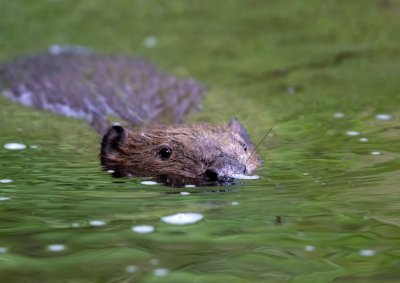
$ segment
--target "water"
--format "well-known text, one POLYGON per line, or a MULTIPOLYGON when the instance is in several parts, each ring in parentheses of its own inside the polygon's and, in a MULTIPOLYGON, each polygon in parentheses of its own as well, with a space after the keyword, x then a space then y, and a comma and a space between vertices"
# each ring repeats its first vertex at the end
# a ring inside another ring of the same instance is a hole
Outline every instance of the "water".
POLYGON ((254 142, 276 122, 275 127, 260 149, 265 164, 257 173, 259 180, 239 180, 236 186, 168 188, 158 184, 146 185, 147 178, 115 179, 99 169, 99 138, 84 122, 27 109, 0 97, 0 282, 398 282, 400 278, 400 215, 399 177, 400 165, 399 96, 400 48, 397 42, 398 15, 394 11, 400 8, 394 1, 314 2, 308 5, 295 1, 281 1, 267 5, 257 1, 250 7, 244 2, 232 1, 228 6, 217 1, 201 2, 171 1, 122 1, 110 7, 107 2, 92 2, 46 1, 29 4, 12 1, 1 11, 0 28, 5 26, 0 54, 3 61, 15 55, 45 48, 60 41, 112 52, 136 52, 152 59, 166 70, 182 75, 190 75, 210 86, 202 112, 187 119, 221 123, 236 115, 248 129, 254 142), (164 217, 181 213, 196 213, 204 217, 200 221, 179 225, 163 222, 164 217), (3 146, 10 143, 26 145, 16 151, 3 146), (149 38, 158 39, 150 47, 143 43, 149 38), (109 21, 114 23, 111 33, 109 21), (93 12, 97 17, 86 17, 93 12))

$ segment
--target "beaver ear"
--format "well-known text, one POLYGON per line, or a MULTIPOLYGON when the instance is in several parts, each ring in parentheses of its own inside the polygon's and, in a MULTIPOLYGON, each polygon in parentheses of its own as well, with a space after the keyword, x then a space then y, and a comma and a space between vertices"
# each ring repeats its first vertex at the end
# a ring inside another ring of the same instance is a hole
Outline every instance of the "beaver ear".
POLYGON ((122 177, 127 175, 126 171, 122 169, 121 171, 122 167, 119 162, 119 158, 122 151, 121 147, 123 146, 126 141, 128 135, 128 131, 123 128, 122 126, 118 125, 113 125, 104 136, 101 143, 101 151, 100 155, 101 161, 101 165, 107 170, 114 170, 113 177, 122 177))
POLYGON ((246 143, 250 143, 250 139, 248 134, 246 130, 240 123, 236 117, 233 117, 231 120, 230 124, 229 124, 231 129, 233 133, 237 133, 238 134, 243 138, 246 143))

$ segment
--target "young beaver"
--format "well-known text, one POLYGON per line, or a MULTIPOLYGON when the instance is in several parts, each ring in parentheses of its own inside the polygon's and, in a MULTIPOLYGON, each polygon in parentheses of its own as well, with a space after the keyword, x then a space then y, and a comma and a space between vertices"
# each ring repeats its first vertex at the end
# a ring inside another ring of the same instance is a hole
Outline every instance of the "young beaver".
MULTIPOLYGON (((3 95, 16 102, 63 115, 84 119, 99 133, 103 134, 108 128, 113 118, 133 127, 141 127, 155 123, 180 123, 185 115, 199 109, 205 87, 192 79, 182 79, 162 72, 143 59, 129 56, 97 54, 84 48, 54 46, 46 53, 21 57, 0 67, 0 89, 3 95)), ((235 118, 229 125, 215 126, 203 124, 188 126, 176 126, 140 129, 131 131, 119 126, 114 126, 104 135, 101 145, 101 164, 105 169, 114 171, 114 176, 140 176, 153 177, 160 182, 175 186, 186 184, 226 184, 231 182, 236 175, 251 174, 261 163, 256 154, 252 154, 254 149, 245 130, 235 118)))
POLYGON ((181 186, 185 184, 208 185, 218 185, 231 183, 237 175, 251 175, 261 164, 261 160, 254 152, 254 146, 250 141, 246 131, 235 117, 228 125, 214 126, 207 124, 197 124, 190 126, 174 126, 159 128, 140 129, 136 131, 130 131, 118 125, 112 127, 103 138, 101 146, 101 163, 105 169, 114 171, 114 176, 140 176, 153 177, 160 182, 173 186, 181 186))

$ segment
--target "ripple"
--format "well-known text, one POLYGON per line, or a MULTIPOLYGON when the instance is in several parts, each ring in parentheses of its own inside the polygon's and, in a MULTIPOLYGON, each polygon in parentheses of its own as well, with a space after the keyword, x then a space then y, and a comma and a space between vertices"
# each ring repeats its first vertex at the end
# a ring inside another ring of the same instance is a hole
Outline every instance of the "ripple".
POLYGON ((131 229, 133 232, 141 234, 146 234, 151 233, 155 231, 155 228, 153 226, 149 225, 136 225, 138 226, 133 226, 131 229))
POLYGON ((12 150, 21 150, 26 148, 26 145, 25 145, 21 143, 6 143, 4 146, 5 149, 12 150))
POLYGON ((162 221, 168 224, 176 225, 180 225, 193 224, 202 220, 203 219, 203 215, 198 213, 176 213, 178 214, 169 215, 161 218, 162 221))

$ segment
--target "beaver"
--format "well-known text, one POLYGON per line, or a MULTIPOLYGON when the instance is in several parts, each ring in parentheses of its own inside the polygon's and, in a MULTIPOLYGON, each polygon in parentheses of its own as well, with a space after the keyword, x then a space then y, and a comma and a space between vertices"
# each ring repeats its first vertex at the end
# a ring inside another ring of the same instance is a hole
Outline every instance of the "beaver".
POLYGON ((186 114, 199 110, 206 87, 191 78, 182 79, 160 71, 144 59, 123 55, 112 55, 98 54, 86 48, 53 46, 49 52, 21 57, 0 66, 0 85, 4 90, 3 95, 16 102, 29 106, 67 116, 85 119, 103 137, 101 141, 100 159, 103 169, 113 172, 113 177, 137 176, 152 177, 162 183, 173 186, 182 186, 186 184, 205 185, 218 185, 232 183, 237 175, 250 175, 261 165, 261 161, 254 148, 245 129, 235 117, 230 123, 221 125, 200 124, 184 125, 180 124, 186 114), (113 120, 121 122, 110 127, 113 120), (173 126, 159 126, 169 123, 173 126))
POLYGON ((261 164, 261 159, 254 151, 255 149, 246 131, 236 118, 233 118, 229 124, 216 126, 208 124, 198 124, 183 126, 175 126, 151 128, 142 128, 132 131, 116 124, 104 135, 101 145, 101 163, 105 169, 111 170, 116 177, 128 176, 150 176, 155 178, 160 182, 173 186, 181 186, 187 184, 203 185, 218 184, 230 184, 237 175, 251 175, 261 164))

